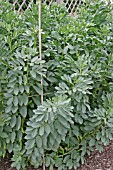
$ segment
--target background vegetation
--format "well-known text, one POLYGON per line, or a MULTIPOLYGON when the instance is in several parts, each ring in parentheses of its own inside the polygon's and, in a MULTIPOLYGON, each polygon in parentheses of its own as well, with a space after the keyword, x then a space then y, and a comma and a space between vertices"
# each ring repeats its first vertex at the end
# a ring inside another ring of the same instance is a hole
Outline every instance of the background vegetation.
POLYGON ((13 153, 12 161, 12 165, 18 169, 25 168, 28 162, 37 167, 41 166, 43 163, 52 170, 55 165, 60 170, 71 169, 73 166, 75 170, 82 163, 84 163, 84 155, 87 154, 89 155, 96 147, 101 153, 103 144, 107 146, 112 138, 113 128, 113 18, 111 6, 107 6, 102 2, 95 1, 89 8, 82 6, 78 12, 77 17, 70 17, 63 6, 57 6, 55 3, 50 9, 43 5, 42 14, 42 64, 40 65, 38 42, 38 23, 37 6, 33 4, 31 10, 27 10, 24 14, 16 13, 11 10, 12 6, 8 3, 4 2, 1 3, 2 7, 0 15, 0 102, 0 155, 4 156, 8 153, 13 153), (44 91, 44 102, 42 106, 40 100, 40 96, 44 91), (43 79, 43 88, 40 83, 41 76, 43 79))

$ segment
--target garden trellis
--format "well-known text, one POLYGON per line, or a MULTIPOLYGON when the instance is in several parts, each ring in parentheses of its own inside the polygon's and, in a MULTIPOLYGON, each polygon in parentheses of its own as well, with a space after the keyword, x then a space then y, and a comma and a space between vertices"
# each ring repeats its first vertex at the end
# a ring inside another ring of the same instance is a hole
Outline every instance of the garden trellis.
MULTIPOLYGON (((50 6, 55 2, 59 4, 59 5, 64 4, 66 7, 69 13, 73 14, 80 6, 82 4, 88 3, 86 4, 89 5, 92 1, 93 3, 93 0, 89 1, 91 0, 42 0, 41 2, 49 6, 50 6)), ((34 2, 33 0, 22 0, 24 1, 20 0, 9 0, 9 2, 13 3, 14 9, 15 10, 19 12, 22 11, 20 12, 24 12, 25 10, 30 8, 33 1, 34 2)), ((111 3, 113 3, 113 0, 101 0, 104 1, 108 4, 111 3)), ((34 1, 37 2, 39 1, 34 1)))
MULTIPOLYGON (((83 0, 42 0, 42 3, 44 3, 48 5, 49 7, 50 5, 51 7, 52 3, 57 2, 60 6, 60 4, 64 3, 68 10, 70 11, 71 8, 71 13, 77 6, 78 8, 82 1, 83 4, 83 0)), ((17 10, 19 13, 21 10, 23 13, 25 9, 29 9, 32 3, 32 1, 24 0, 22 1, 16 0, 13 2, 14 10, 17 10)))
MULTIPOLYGON (((53 5, 51 4, 55 2, 59 4, 60 6, 63 2, 64 4, 67 8, 67 9, 70 13, 74 13, 72 12, 76 10, 74 9, 77 9, 81 4, 85 3, 85 0, 42 0, 42 3, 44 3, 48 5, 49 6, 53 5)), ((13 3, 14 9, 15 11, 16 9, 19 13, 20 11, 24 12, 25 9, 29 9, 32 3, 32 1, 25 0, 21 1, 20 0, 16 0, 10 3, 13 3)))

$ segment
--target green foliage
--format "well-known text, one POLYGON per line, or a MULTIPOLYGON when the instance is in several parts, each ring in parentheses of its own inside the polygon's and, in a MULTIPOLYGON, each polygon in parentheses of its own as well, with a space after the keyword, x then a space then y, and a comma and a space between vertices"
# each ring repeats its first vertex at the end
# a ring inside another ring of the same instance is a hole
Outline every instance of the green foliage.
POLYGON ((13 151, 14 154, 12 159, 13 163, 12 162, 12 167, 16 167, 17 170, 20 170, 21 166, 23 170, 27 169, 26 168, 26 162, 25 149, 22 149, 22 147, 18 145, 15 145, 13 151))
POLYGON ((42 55, 43 59, 40 63, 38 44, 38 23, 37 6, 33 4, 31 10, 26 10, 24 14, 15 13, 11 10, 12 6, 5 2, 2 2, 2 8, 0 16, 0 104, 0 155, 5 157, 6 151, 13 154, 13 161, 12 166, 18 169, 23 168, 24 170, 28 161, 36 167, 42 166, 44 159, 47 167, 51 169, 55 166, 60 170, 71 169, 73 166, 75 170, 82 163, 84 163, 84 155, 89 154, 93 151, 94 147, 101 152, 103 149, 103 144, 108 145, 110 140, 112 140, 113 124, 113 64, 113 25, 112 10, 111 6, 107 6, 102 2, 95 1, 95 3, 89 5, 89 7, 81 7, 76 18, 70 17, 63 6, 58 6, 55 4, 49 8, 45 6, 42 7, 42 55), (44 96, 44 102, 41 106, 40 99, 43 90, 44 96), (40 82, 42 76, 43 80, 43 89, 40 82))
POLYGON ((28 126, 26 130, 26 134, 25 139, 28 141, 25 143, 25 147, 27 151, 26 155, 27 154, 30 158, 31 157, 32 162, 36 165, 41 159, 41 155, 42 157, 44 153, 44 149, 57 151, 61 142, 61 141, 65 141, 66 135, 67 135, 69 130, 70 130, 70 125, 74 123, 72 119, 74 117, 72 113, 74 107, 70 106, 70 99, 67 100, 65 96, 59 96, 54 98, 53 97, 52 101, 48 100, 38 107, 37 110, 34 110, 35 115, 30 119, 27 123, 28 126), (65 104, 65 109, 64 107, 65 104))

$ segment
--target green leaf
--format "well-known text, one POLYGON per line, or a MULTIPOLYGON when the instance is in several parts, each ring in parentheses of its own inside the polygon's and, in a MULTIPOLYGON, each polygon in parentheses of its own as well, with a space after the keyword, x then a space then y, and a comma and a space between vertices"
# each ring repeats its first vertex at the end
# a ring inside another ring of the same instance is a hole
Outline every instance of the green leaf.
POLYGON ((79 155, 76 160, 78 162, 79 162, 81 158, 80 155, 79 155))
POLYGON ((16 87, 14 89, 14 94, 17 95, 18 95, 19 91, 19 89, 20 88, 16 87))
POLYGON ((65 156, 65 157, 63 161, 64 163, 68 163, 66 162, 70 159, 70 155, 69 155, 65 156))
POLYGON ((72 160, 70 159, 69 159, 66 164, 67 168, 68 166, 70 170, 73 166, 72 160))
POLYGON ((49 167, 50 165, 50 157, 48 155, 45 160, 46 164, 46 167, 49 167))
POLYGON ((35 140, 33 139, 29 140, 26 142, 26 149, 28 149, 28 150, 34 147, 35 143, 35 140))
POLYGON ((12 105, 7 106, 5 109, 6 114, 7 113, 11 112, 12 108, 12 105))
POLYGON ((63 159, 61 158, 57 158, 55 162, 55 164, 58 168, 59 167, 63 164, 63 159))
POLYGON ((68 127, 67 124, 67 119, 63 117, 60 115, 58 115, 58 119, 61 124, 66 127, 68 127))
POLYGON ((16 130, 19 130, 21 126, 21 117, 19 115, 16 120, 16 130))
POLYGON ((26 105, 28 104, 28 97, 24 92, 23 96, 23 100, 22 98, 24 105, 26 105))
POLYGON ((0 132, 0 137, 3 138, 7 138, 8 136, 6 133, 2 132, 1 134, 0 132))
POLYGON ((17 132, 17 138, 20 143, 22 140, 22 133, 19 129, 17 132))
POLYGON ((5 126, 4 128, 5 132, 9 132, 7 133, 12 132, 12 128, 9 124, 9 126, 5 126))
POLYGON ((35 154, 38 158, 40 155, 40 154, 37 148, 35 148, 34 151, 35 154))
POLYGON ((75 116, 75 121, 80 123, 81 125, 83 122, 83 120, 81 116, 77 114, 75 116))
POLYGON ((46 124, 44 128, 46 133, 47 133, 47 135, 51 132, 51 128, 50 128, 49 124, 46 124))
POLYGON ((89 142, 89 146, 94 146, 95 144, 95 140, 96 139, 92 138, 91 139, 89 142))
POLYGON ((27 76, 25 74, 23 77, 24 83, 24 85, 26 85, 28 80, 27 81, 27 76))
POLYGON ((42 147, 42 139, 39 135, 38 137, 37 135, 36 140, 37 147, 40 147, 38 148, 42 147))
POLYGON ((113 123, 107 122, 107 126, 111 128, 113 128, 113 123))
POLYGON ((18 104, 18 97, 16 96, 14 96, 13 100, 14 106, 17 106, 18 104))
POLYGON ((12 97, 8 99, 7 104, 7 105, 11 105, 13 101, 13 97, 12 97))
POLYGON ((84 160, 84 156, 81 156, 81 163, 84 164, 85 158, 84 160))
POLYGON ((103 136, 101 138, 102 143, 105 143, 106 142, 106 138, 107 137, 103 136))
POLYGON ((37 115, 36 122, 38 122, 42 121, 42 120, 44 117, 44 115, 37 115))
POLYGON ((14 114, 10 122, 10 126, 13 128, 16 124, 16 116, 14 114))
POLYGON ((12 132, 11 135, 11 142, 14 143, 16 137, 16 133, 14 132, 12 132))
POLYGON ((9 82, 10 83, 15 82, 17 78, 16 77, 12 77, 9 82))
POLYGON ((38 87, 33 85, 33 87, 38 94, 41 95, 42 94, 42 90, 38 87))
POLYGON ((102 136, 106 135, 105 134, 105 129, 106 128, 102 127, 102 136))
POLYGON ((15 113, 17 112, 18 108, 18 106, 13 106, 12 108, 12 112, 15 113))
POLYGON ((42 147, 40 148, 39 149, 40 155, 42 155, 43 157, 44 153, 44 149, 42 147))
POLYGON ((19 76, 19 83, 21 86, 22 82, 22 78, 23 77, 19 76))
POLYGON ((98 152, 102 152, 103 151, 103 147, 101 145, 97 144, 96 145, 96 149, 100 151, 98 152))
POLYGON ((51 133, 49 136, 50 146, 51 147, 54 145, 55 141, 55 135, 54 137, 51 133))
POLYGON ((100 139, 102 135, 101 132, 97 132, 96 137, 97 141, 98 140, 100 139))
POLYGON ((21 115, 25 118, 27 115, 27 107, 25 106, 21 106, 19 110, 21 115))
POLYGON ((43 126, 41 127, 40 127, 39 131, 39 135, 42 136, 44 135, 44 126, 43 126))
POLYGON ((32 138, 36 137, 37 133, 37 129, 34 129, 31 134, 32 138))
POLYGON ((31 76, 34 78, 36 78, 37 77, 36 72, 32 70, 33 71, 30 71, 31 76))
POLYGON ((56 78, 52 77, 47 77, 47 80, 53 83, 58 81, 56 78))
POLYGON ((25 89, 28 94, 30 90, 28 85, 25 85, 25 89))
POLYGON ((9 153, 11 153, 13 149, 13 143, 8 143, 7 145, 7 149, 9 153))
POLYGON ((51 165, 49 168, 49 170, 53 170, 53 166, 51 165))
POLYGON ((24 86, 22 85, 19 86, 19 90, 22 94, 24 91, 24 86))
POLYGON ((44 135, 42 137, 42 142, 44 147, 47 147, 47 137, 48 136, 44 135))
POLYGON ((35 96, 37 97, 32 97, 32 98, 34 102, 37 106, 40 105, 40 96, 35 96))
POLYGON ((36 56, 37 57, 32 58, 31 61, 31 62, 35 62, 40 59, 36 56))
POLYGON ((19 95, 18 97, 19 101, 19 105, 22 106, 24 103, 23 99, 23 95, 19 95))

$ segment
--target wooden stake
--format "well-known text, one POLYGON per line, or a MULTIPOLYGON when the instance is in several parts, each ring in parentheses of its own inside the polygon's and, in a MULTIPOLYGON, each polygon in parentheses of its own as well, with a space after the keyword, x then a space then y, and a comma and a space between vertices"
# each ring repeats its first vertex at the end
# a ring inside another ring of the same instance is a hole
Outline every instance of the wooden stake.
MULTIPOLYGON (((41 35, 41 0, 39 0, 39 17, 38 15, 39 19, 38 17, 39 21, 39 50, 40 62, 40 66, 42 66, 42 62, 41 64, 42 58, 42 48, 41 35)), ((43 79, 41 75, 41 85, 42 89, 41 100, 41 104, 43 104, 43 79)))
MULTIPOLYGON (((42 58, 42 48, 41 35, 41 0, 37 0, 39 1, 39 8, 38 12, 39 12, 38 18, 39 24, 39 51, 40 61, 40 65, 42 69, 42 62, 41 64, 42 58)), ((42 89, 41 100, 41 104, 43 104, 43 78, 41 74, 41 85, 42 89)), ((45 158, 43 154, 43 170, 45 170, 45 158)))

